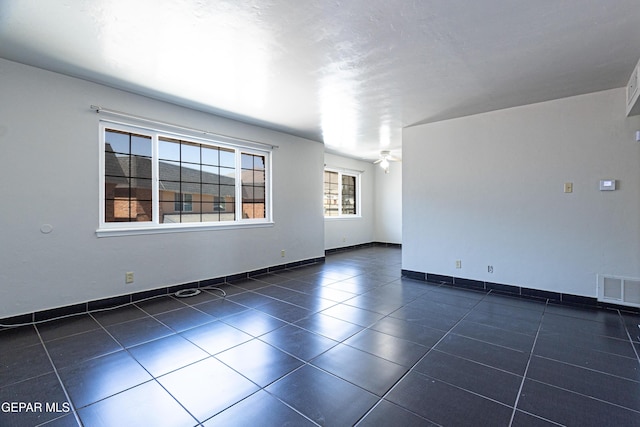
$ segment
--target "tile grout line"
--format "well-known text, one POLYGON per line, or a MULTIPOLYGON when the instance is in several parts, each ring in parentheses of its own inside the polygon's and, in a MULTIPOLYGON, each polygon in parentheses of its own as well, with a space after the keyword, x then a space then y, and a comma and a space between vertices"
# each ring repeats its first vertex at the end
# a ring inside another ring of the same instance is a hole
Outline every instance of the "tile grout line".
MULTIPOLYGON (((629 330, 620 310, 615 310, 617 311, 623 325, 624 325, 627 336, 638 361, 640 364, 640 356, 629 331, 629 330)), ((640 323, 637 325, 639 329, 640 327, 640 323)))
MULTIPOLYGON (((318 425, 316 422, 281 399, 277 396, 268 391, 266 388, 274 383, 283 379, 291 375, 306 366, 309 366, 342 381, 344 381, 357 387, 362 389, 362 387, 343 378, 342 378, 334 373, 312 364, 312 360, 316 359, 329 351, 333 348, 340 344, 344 344, 344 342, 361 332, 370 329, 377 321, 374 322, 367 326, 363 326, 341 319, 325 314, 325 315, 333 318, 347 323, 351 323, 359 327, 364 328, 353 334, 348 336, 341 341, 337 341, 333 339, 319 333, 302 327, 296 324, 298 321, 306 319, 314 315, 320 314, 326 310, 331 307, 328 307, 324 309, 316 312, 314 312, 307 316, 294 322, 290 322, 284 321, 288 326, 292 326, 297 327, 309 333, 327 338, 336 342, 336 344, 330 348, 315 356, 311 359, 307 361, 307 360, 302 359, 295 355, 290 353, 287 351, 276 346, 273 346, 267 342, 261 340, 260 337, 267 334, 268 332, 259 336, 254 336, 253 338, 265 343, 265 344, 270 345, 280 351, 303 362, 303 364, 279 378, 275 380, 271 383, 264 387, 254 382, 260 388, 256 393, 261 390, 265 392, 290 408, 301 415, 306 419, 310 420, 313 424, 318 425)), ((335 305, 343 304, 350 299, 364 295, 372 289, 370 289, 360 294, 354 294, 353 297, 341 302, 336 302, 332 307, 337 306, 335 305)), ((247 307, 251 310, 255 310, 277 319, 283 321, 283 320, 271 315, 267 313, 262 312, 257 308, 247 307)), ((376 407, 381 400, 379 400, 376 404, 365 413, 356 423, 358 422, 374 408, 376 407)), ((233 370, 242 376, 244 375, 230 366, 228 367, 233 370)), ((278 301, 286 302, 288 301, 273 298, 278 301)), ((367 311, 372 311, 368 310, 362 309, 358 307, 353 307, 355 308, 367 311)), ((369 390, 363 389, 365 392, 371 393, 369 390)), ((386 315, 382 317, 385 318, 390 315, 386 315)), ((276 286, 278 284, 270 284, 276 286)), ((228 326, 234 327, 232 324, 228 326)), ((411 300, 414 301, 417 297, 411 300)), ((380 357, 375 355, 374 355, 371 356, 380 357)), ((220 361, 227 366, 224 362, 220 361)), ((253 382, 250 378, 249 381, 253 382)), ((320 285, 321 287, 325 285, 320 285)), ((370 354, 372 353, 364 352, 370 354)), ((378 288, 378 286, 374 288, 378 288)))
MULTIPOLYGON (((473 310, 479 304, 492 292, 488 291, 481 299, 480 298, 474 306, 470 307, 467 313, 461 318, 432 346, 428 349, 426 353, 407 370, 380 398, 377 403, 370 408, 361 418, 356 421, 356 425, 366 418, 366 416, 370 414, 397 386, 400 382, 408 376, 422 360, 433 351, 435 347, 447 337, 455 327, 467 317, 473 310)), ((406 408, 402 407, 404 409, 423 418, 425 418, 406 408)), ((428 419, 428 421, 437 424, 435 421, 428 419)), ((443 282, 437 287, 440 287, 445 283, 443 282)), ((390 317, 391 313, 384 318, 390 317)), ((418 296, 411 301, 418 299, 418 296)), ((422 295, 422 296, 426 295, 428 292, 422 295)), ((403 307, 407 305, 406 303, 403 307)), ((394 311, 398 311, 399 309, 394 311)))
MULTIPOLYGON (((174 332, 174 334, 180 336, 209 355, 207 358, 191 363, 172 372, 174 372, 202 361, 211 358, 221 363, 236 373, 254 384, 258 387, 258 390, 219 412, 215 414, 203 422, 205 422, 213 418, 228 409, 247 399, 260 391, 266 392, 270 395, 275 398, 300 415, 316 424, 306 416, 288 404, 266 390, 266 387, 270 385, 274 382, 296 371, 306 364, 308 364, 307 362, 287 352, 264 341, 260 340, 260 336, 264 335, 272 331, 256 336, 242 330, 231 324, 224 322, 224 318, 233 316, 234 314, 220 318, 200 310, 197 307, 198 304, 194 305, 190 305, 183 302, 186 306, 195 309, 200 312, 208 315, 214 318, 213 322, 220 322, 232 328, 249 335, 251 338, 248 342, 254 340, 260 341, 282 352, 303 362, 304 364, 283 376, 275 380, 264 387, 247 377, 242 373, 233 367, 228 365, 221 360, 215 357, 215 354, 210 353, 196 343, 182 336, 182 334, 160 320, 153 315, 147 312, 142 307, 138 307, 150 317, 166 326, 174 332)), ((189 413, 194 419, 198 420, 179 400, 172 395, 170 391, 165 388, 158 380, 157 377, 152 374, 133 357, 129 352, 127 347, 123 346, 124 350, 131 355, 134 359, 139 364, 152 376, 153 380, 157 383, 189 413)), ((262 312, 256 308, 247 306, 238 303, 234 303, 247 308, 245 311, 255 311, 284 322, 288 325, 294 325, 290 322, 284 321, 266 313, 262 312)), ((223 351, 226 351, 246 343, 246 342, 235 345, 223 351)), ((251 290, 245 289, 240 293, 254 292, 251 290)), ((225 297, 221 297, 213 301, 221 299, 225 299, 225 297)), ((171 372, 161 375, 162 376, 170 374, 171 372)), ((275 301, 281 301, 278 299, 273 298, 275 301)), ((272 298, 268 296, 264 295, 265 297, 272 298)), ((202 422, 198 421, 201 426, 202 422)), ((104 326, 100 326, 104 329, 104 326)), ((282 326, 277 329, 285 326, 282 326)), ((267 286, 273 285, 271 284, 267 286)))
MULTIPOLYGON (((84 425, 80 419, 75 405, 71 399, 69 394, 58 372, 58 370, 53 361, 38 328, 35 324, 33 329, 35 329, 41 344, 53 369, 53 371, 71 408, 73 415, 79 427, 84 425)), ((56 419, 62 418, 62 416, 53 419, 52 421, 56 419)))
POLYGON ((521 412, 526 414, 538 420, 542 420, 547 423, 562 427, 566 427, 566 425, 565 424, 561 424, 555 421, 545 418, 542 417, 531 412, 523 410, 520 410, 521 412))
MULTIPOLYGON (((151 380, 148 380, 121 391, 92 403, 86 406, 90 406, 135 388, 153 381, 157 384, 189 414, 197 423, 197 425, 201 425, 200 421, 175 397, 161 384, 157 377, 150 372, 147 368, 140 363, 129 350, 129 348, 124 345, 119 341, 90 313, 89 314, 112 339, 122 347, 122 350, 117 350, 126 352, 141 368, 151 376, 151 380)), ((201 359, 185 366, 189 366, 205 359, 201 359)), ((138 307, 141 310, 146 313, 142 308, 138 307)), ((169 371, 166 375, 174 371, 169 371)), ((148 341, 149 343, 156 340, 148 341)), ((150 314, 149 317, 154 318, 150 314)), ((137 344, 140 345, 147 343, 137 344)), ((102 355, 101 357, 106 355, 102 355)))
MULTIPOLYGON (((144 367, 129 351, 128 347, 121 344, 124 350, 152 377, 152 380, 146 381, 133 387, 152 381, 154 381, 182 407, 190 415, 197 421, 198 425, 202 425, 202 423, 208 421, 226 410, 247 399, 260 391, 264 391, 268 393, 266 389, 252 380, 231 366, 228 365, 221 360, 215 357, 215 354, 210 353, 196 343, 189 340, 181 335, 181 333, 174 330, 174 329, 155 318, 155 316, 149 313, 142 308, 137 307, 150 317, 166 326, 174 332, 174 335, 180 336, 196 347, 203 351, 209 355, 207 358, 196 361, 160 376, 160 377, 171 374, 171 373, 203 361, 204 360, 211 358, 217 361, 257 386, 258 390, 219 412, 213 415, 209 418, 201 422, 198 418, 194 415, 167 389, 164 386, 158 379, 159 378, 155 376, 144 367)), ((230 327, 247 334, 252 337, 249 341, 254 340, 259 340, 259 336, 254 336, 238 328, 223 321, 223 318, 218 318, 202 311, 197 309, 195 305, 190 305, 183 302, 186 307, 194 308, 200 312, 209 315, 213 317, 215 321, 221 322, 230 327)), ((269 393, 272 396, 280 401, 305 418, 308 419, 305 415, 301 413, 294 408, 282 401, 276 396, 269 393)), ((101 323, 94 318, 109 335, 112 336, 101 323)), ((244 344, 243 342, 223 351, 226 351, 244 344)), ((156 339, 136 345, 141 345, 149 342, 156 341, 156 339)), ((257 310, 251 307, 245 306, 249 310, 257 310)), ((113 335, 112 337, 116 342, 120 343, 113 335)), ((123 393, 125 390, 115 394, 123 393)), ((252 291, 246 290, 244 292, 250 292, 252 291)), ((297 367, 293 372, 301 367, 297 367)), ((159 340, 166 337, 158 338, 159 340)), ((219 299, 225 299, 223 297, 219 299)), ((264 344, 271 345, 266 343, 264 344)))
MULTIPOLYGON (((235 326, 224 321, 224 318, 235 316, 231 315, 220 318, 213 316, 216 320, 230 327, 247 334, 252 337, 249 341, 256 340, 264 343, 285 354, 302 362, 300 366, 264 386, 262 386, 251 379, 238 370, 219 359, 213 354, 210 353, 203 348, 192 342, 195 346, 208 353, 210 357, 216 360, 236 373, 256 385, 259 388, 255 392, 217 413, 212 416, 203 422, 205 422, 214 418, 218 415, 243 401, 261 391, 265 392, 289 408, 314 424, 318 425, 317 423, 301 412, 289 404, 267 390, 266 388, 276 382, 292 374, 307 365, 309 365, 315 368, 320 369, 295 355, 288 352, 260 339, 260 337, 281 328, 288 326, 300 327, 294 323, 280 319, 268 313, 263 312, 256 307, 252 307, 233 302, 247 308, 245 311, 254 311, 283 322, 285 325, 259 335, 255 336, 235 326)), ((255 290, 245 289, 243 293, 254 293, 269 298, 274 299, 274 301, 286 302, 286 301, 256 292, 253 291, 255 290)), ((317 335, 322 336, 321 334, 301 328, 301 329, 317 335)), ((246 343, 241 343, 223 351, 226 351, 244 344, 246 343)), ((302 318, 304 319, 320 312, 316 312, 302 318)), ((196 305, 190 307, 207 314, 208 314, 196 308, 196 305)), ((278 286, 275 284, 269 284, 265 287, 272 286, 278 286)), ((173 397, 169 391, 165 389, 169 394, 173 397)), ((177 331, 176 334, 181 335, 177 331)), ((322 354, 329 350, 325 350, 322 354)), ((333 373, 329 373, 330 374, 335 376, 333 373)), ((192 341, 186 339, 190 342, 192 341)), ((160 384, 163 388, 162 384, 160 384)))
POLYGON ((521 394, 525 381, 526 381, 529 368, 531 361, 534 355, 534 352, 540 332, 548 304, 549 304, 549 300, 547 299, 545 304, 545 308, 542 313, 536 334, 531 348, 529 357, 523 374, 522 379, 513 407, 511 418, 509 423, 509 427, 513 426, 513 422, 517 411, 517 408, 521 394))
MULTIPOLYGON (((538 358, 553 362, 594 373, 623 380, 640 383, 640 380, 636 380, 617 374, 596 369, 590 367, 569 362, 557 359, 547 356, 540 355, 536 355, 538 358)), ((610 355, 633 360, 633 357, 620 356, 615 354, 607 353, 603 353, 610 355)), ((564 388, 557 386, 553 384, 542 381, 536 381, 559 388, 564 389, 564 388)), ((566 390, 571 391, 574 393, 581 394, 579 393, 568 389, 566 390)))
MULTIPOLYGON (((622 409, 638 413, 640 416, 640 410, 635 409, 625 406, 621 404, 605 400, 604 399, 566 388, 539 380, 533 379, 529 379, 535 382, 541 384, 576 395, 581 396, 585 398, 593 400, 622 409)), ((539 418, 547 420, 547 419, 543 417, 538 415, 532 414, 539 418)), ((528 413, 530 412, 524 411, 528 413)))

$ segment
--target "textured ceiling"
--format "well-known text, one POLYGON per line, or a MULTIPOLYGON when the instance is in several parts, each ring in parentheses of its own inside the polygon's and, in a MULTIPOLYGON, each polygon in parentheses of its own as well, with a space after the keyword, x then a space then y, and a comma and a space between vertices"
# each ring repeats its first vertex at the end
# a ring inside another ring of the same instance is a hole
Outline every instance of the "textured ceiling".
POLYGON ((480 1, 418 0, 287 1, 283 0, 224 1, 188 0, 4 0, 0 1, 0 57, 81 78, 324 142, 329 151, 374 160, 382 149, 400 157, 402 127, 624 86, 640 56, 640 3, 636 0, 484 0, 480 1))

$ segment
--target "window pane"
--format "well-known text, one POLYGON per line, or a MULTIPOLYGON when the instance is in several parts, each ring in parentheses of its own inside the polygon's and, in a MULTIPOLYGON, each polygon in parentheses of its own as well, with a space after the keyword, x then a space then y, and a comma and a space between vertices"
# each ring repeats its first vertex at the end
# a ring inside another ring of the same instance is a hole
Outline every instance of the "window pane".
POLYGON ((200 145, 192 144, 183 142, 181 145, 181 161, 184 162, 200 164, 200 145))
POLYGON ((152 160, 151 158, 135 156, 130 156, 130 176, 135 177, 151 179, 152 177, 152 160))
POLYGON ((265 157, 263 156, 256 156, 258 155, 252 157, 254 157, 254 169, 259 170, 264 170, 265 168, 265 157))
POLYGON ((211 166, 203 165, 202 168, 202 182, 205 183, 215 184, 219 183, 219 167, 215 166, 211 166))
POLYGON ((241 156, 241 167, 244 169, 253 169, 253 156, 249 154, 242 153, 241 156))
POLYGON ((218 196, 220 191, 220 187, 219 185, 211 184, 202 184, 202 192, 201 192, 203 199, 201 200, 206 201, 213 201, 214 196, 218 196))
POLYGON ((347 186, 351 186, 355 187, 355 179, 357 179, 353 176, 343 175, 342 177, 342 181, 343 185, 347 186))
POLYGON ((181 175, 180 180, 184 182, 201 182, 200 165, 196 165, 187 163, 181 163, 181 172, 180 170, 181 175))
POLYGON ((254 187, 252 186, 242 186, 243 202, 252 202, 254 198, 254 187))
POLYGON ((227 212, 228 208, 227 206, 227 202, 230 201, 226 198, 222 197, 215 196, 217 197, 214 197, 214 211, 219 212, 227 212))
POLYGON ((254 186, 254 201, 264 203, 265 199, 265 187, 256 186, 255 188, 254 186))
POLYGON ((242 170, 241 177, 242 183, 246 185, 252 185, 254 182, 254 171, 252 170, 242 170))
POLYGON ((192 194, 183 194, 183 211, 185 211, 189 212, 193 211, 193 198, 192 194))
POLYGON ((325 175, 324 180, 325 184, 333 183, 337 183, 338 181, 338 174, 337 172, 333 172, 325 171, 325 175))
POLYGON ((241 155, 242 172, 241 176, 242 182, 242 217, 246 219, 259 218, 266 218, 266 207, 265 174, 264 170, 265 164, 265 156, 243 153, 241 155))
POLYGON ((230 168, 235 169, 235 152, 232 150, 228 150, 220 148, 220 161, 219 165, 223 167, 227 167, 230 168))
POLYGON ((130 152, 129 137, 129 133, 126 133, 113 130, 105 130, 105 152, 113 152, 129 154, 130 152))
POLYGON ((220 178, 220 182, 229 185, 235 185, 235 169, 220 167, 220 173, 219 171, 220 178))
POLYGON ((150 157, 152 156, 152 150, 151 137, 145 136, 135 135, 131 135, 131 154, 136 155, 150 157))
POLYGON ((205 222, 216 221, 220 221, 220 212, 214 208, 214 204, 213 200, 208 202, 203 202, 201 207, 202 211, 202 221, 205 222))
POLYGON ((342 175, 342 213, 346 215, 356 215, 356 208, 355 204, 356 196, 356 176, 342 175))
POLYGON ((161 190, 159 193, 159 200, 162 202, 174 201, 174 194, 178 192, 179 191, 171 191, 161 190))
POLYGON ((324 208, 324 216, 336 216, 339 214, 338 203, 338 172, 326 171, 324 173, 324 200, 323 204, 324 208))
POLYGON ((333 205, 325 205, 325 216, 337 216, 338 214, 338 210, 337 206, 333 205))
POLYGON ((179 141, 175 140, 171 140, 164 138, 159 138, 159 151, 158 153, 159 159, 180 161, 180 145, 179 141))
POLYGON ((202 164, 213 165, 218 165, 219 163, 218 155, 219 151, 217 148, 210 147, 203 145, 201 148, 202 164))
POLYGON ((235 201, 235 186, 225 185, 220 185, 220 196, 226 198, 233 198, 235 201))
POLYGON ((338 175, 336 172, 325 171, 324 174, 324 182, 327 183, 333 183, 331 182, 337 183, 337 179, 338 175))
POLYGON ((202 184, 198 182, 181 182, 180 189, 181 192, 192 193, 200 193, 202 184))
POLYGON ((105 156, 104 160, 105 182, 105 222, 139 222, 152 220, 152 213, 151 158, 141 156, 150 156, 152 144, 149 136, 111 130, 105 130, 105 156))
POLYGON ((253 183, 256 185, 264 185, 265 183, 265 172, 262 170, 255 170, 252 175, 253 183))
POLYGON ((253 218, 264 219, 266 216, 265 208, 265 204, 263 203, 255 203, 254 206, 254 214, 253 218))
POLYGON ((180 162, 170 161, 159 161, 159 180, 176 181, 180 181, 180 162))
POLYGON ((130 187, 132 190, 132 195, 139 199, 152 200, 152 180, 150 179, 132 178, 130 181, 130 187))
POLYGON ((114 176, 119 176, 123 177, 128 176, 129 169, 128 166, 128 156, 124 156, 119 154, 115 154, 110 152, 105 152, 105 175, 114 176))

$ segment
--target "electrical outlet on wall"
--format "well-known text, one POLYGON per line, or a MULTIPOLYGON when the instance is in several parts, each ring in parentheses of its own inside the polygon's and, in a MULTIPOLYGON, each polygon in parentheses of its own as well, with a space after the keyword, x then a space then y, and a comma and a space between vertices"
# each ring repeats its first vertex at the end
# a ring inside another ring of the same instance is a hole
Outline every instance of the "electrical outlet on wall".
POLYGON ((134 282, 134 272, 126 272, 125 275, 125 282, 126 284, 130 284, 134 282))
POLYGON ((564 185, 564 192, 567 193, 572 193, 573 191, 573 183, 571 182, 565 182, 564 185))
POLYGON ((456 260, 455 265, 457 269, 458 269, 462 268, 461 264, 461 260, 456 260))

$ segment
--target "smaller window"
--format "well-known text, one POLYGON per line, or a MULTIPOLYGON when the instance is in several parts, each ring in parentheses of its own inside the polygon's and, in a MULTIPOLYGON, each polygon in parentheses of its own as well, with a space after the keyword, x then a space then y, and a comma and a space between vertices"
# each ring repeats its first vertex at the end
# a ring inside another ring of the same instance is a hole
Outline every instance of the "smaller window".
POLYGON ((324 213, 325 217, 356 216, 360 215, 359 198, 359 174, 345 173, 338 171, 328 169, 324 171, 324 195, 323 199, 324 213))

